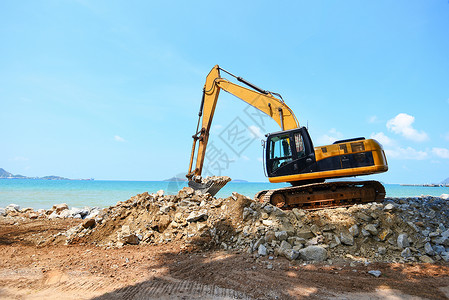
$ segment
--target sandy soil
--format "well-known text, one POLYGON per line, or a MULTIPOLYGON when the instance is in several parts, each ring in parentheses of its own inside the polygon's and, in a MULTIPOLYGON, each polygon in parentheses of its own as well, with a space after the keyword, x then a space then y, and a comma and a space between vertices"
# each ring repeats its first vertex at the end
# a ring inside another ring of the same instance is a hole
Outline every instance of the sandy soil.
POLYGON ((77 224, 77 220, 13 220, 0 217, 0 299, 424 299, 449 299, 449 264, 352 264, 348 261, 330 265, 293 263, 283 258, 270 258, 257 259, 246 253, 230 253, 223 251, 192 252, 180 243, 171 243, 160 246, 128 246, 118 249, 108 249, 86 245, 63 246, 63 238, 55 238, 50 242, 42 243, 46 238, 77 224), (383 274, 377 278, 367 273, 371 270, 380 270, 383 274))

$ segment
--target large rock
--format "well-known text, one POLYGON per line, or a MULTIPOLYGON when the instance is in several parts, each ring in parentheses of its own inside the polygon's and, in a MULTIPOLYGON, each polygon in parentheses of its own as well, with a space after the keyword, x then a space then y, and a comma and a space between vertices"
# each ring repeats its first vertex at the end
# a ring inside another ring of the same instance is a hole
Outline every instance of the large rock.
POLYGON ((424 246, 425 253, 428 255, 433 256, 436 254, 432 246, 428 241, 424 246))
POLYGON ((199 211, 194 211, 189 214, 189 215, 186 219, 187 222, 195 222, 201 220, 206 220, 208 216, 208 215, 206 210, 203 210, 199 211))
POLYGON ((354 239, 353 235, 349 232, 343 231, 345 232, 341 232, 340 237, 340 241, 342 244, 351 246, 354 245, 354 239))
POLYGON ((406 247, 408 248, 406 248, 401 252, 401 256, 405 258, 407 258, 411 256, 412 255, 411 252, 410 248, 406 247))
POLYGON ((290 260, 294 260, 298 258, 299 256, 299 251, 296 250, 292 248, 293 249, 286 249, 283 253, 283 254, 286 258, 290 260))
POLYGON ((397 244, 399 248, 406 248, 410 246, 410 241, 409 243, 408 235, 406 233, 402 233, 401 235, 400 233, 397 239, 397 244))
POLYGON ((287 240, 288 236, 287 232, 285 231, 278 231, 280 232, 275 232, 275 236, 277 240, 282 241, 283 241, 287 240))
POLYGON ((355 224, 349 228, 349 232, 353 235, 351 236, 357 237, 359 234, 359 226, 358 228, 357 224, 355 224))
POLYGON ((375 236, 378 234, 378 231, 375 225, 373 224, 369 224, 365 226, 364 229, 372 235, 375 236))
POLYGON ((305 239, 309 239, 315 236, 314 235, 312 232, 312 231, 305 229, 301 229, 303 230, 299 230, 296 234, 297 237, 305 239))
POLYGON ((298 251, 301 259, 308 261, 325 261, 327 258, 327 250, 320 246, 309 246, 305 248, 298 251))

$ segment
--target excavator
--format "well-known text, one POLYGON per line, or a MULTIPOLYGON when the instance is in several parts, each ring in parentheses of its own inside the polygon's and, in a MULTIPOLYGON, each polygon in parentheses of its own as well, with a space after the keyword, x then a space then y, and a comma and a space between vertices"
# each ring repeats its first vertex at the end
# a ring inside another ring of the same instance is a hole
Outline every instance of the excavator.
POLYGON ((366 139, 362 137, 337 141, 330 145, 315 147, 306 127, 300 125, 294 113, 283 100, 280 94, 262 89, 248 81, 231 73, 216 65, 212 69, 207 76, 203 91, 196 132, 193 136, 193 143, 188 173, 189 186, 195 189, 215 195, 230 179, 205 181, 201 177, 211 125, 220 91, 224 90, 271 117, 280 127, 281 131, 267 134, 264 144, 264 163, 265 171, 271 184, 285 182, 291 185, 287 187, 260 191, 255 195, 255 199, 264 203, 270 203, 282 209, 300 208, 305 209, 319 209, 331 207, 341 207, 370 202, 381 202, 385 196, 385 188, 380 182, 371 180, 367 181, 351 181, 333 180, 337 178, 350 177, 380 173, 389 170, 385 154, 380 143, 373 139, 366 139), (243 86, 222 77, 221 72, 231 76, 244 85, 243 86), (193 163, 196 157, 195 169, 193 169, 193 163))

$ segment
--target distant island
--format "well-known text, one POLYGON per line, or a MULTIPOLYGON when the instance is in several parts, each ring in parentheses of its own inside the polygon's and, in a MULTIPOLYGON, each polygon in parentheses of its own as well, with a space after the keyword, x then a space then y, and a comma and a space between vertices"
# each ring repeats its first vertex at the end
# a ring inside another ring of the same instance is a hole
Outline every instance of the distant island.
POLYGON ((439 183, 423 184, 400 184, 403 186, 416 186, 433 187, 449 187, 449 177, 439 183))
POLYGON ((90 179, 71 179, 59 176, 49 175, 51 176, 37 177, 31 177, 25 176, 18 174, 15 175, 7 171, 2 168, 0 168, 0 179, 32 179, 51 180, 93 180, 92 178, 90 179))

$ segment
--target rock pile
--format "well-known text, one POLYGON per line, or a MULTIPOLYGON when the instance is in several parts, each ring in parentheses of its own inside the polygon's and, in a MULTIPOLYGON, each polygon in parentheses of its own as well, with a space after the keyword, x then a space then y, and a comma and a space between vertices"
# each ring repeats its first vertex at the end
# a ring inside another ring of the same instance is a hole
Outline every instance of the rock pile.
POLYGON ((79 208, 73 207, 69 209, 68 205, 64 203, 54 205, 51 209, 47 210, 43 209, 39 209, 35 211, 32 207, 25 208, 21 208, 18 204, 11 204, 4 208, 0 208, 0 216, 19 217, 34 219, 41 219, 46 218, 50 219, 61 218, 68 218, 89 219, 93 218, 98 215, 101 210, 97 207, 90 208, 90 207, 79 208))
POLYGON ((437 197, 389 198, 383 203, 373 203, 342 208, 307 211, 299 209, 284 211, 269 204, 263 204, 236 193, 231 197, 224 199, 217 199, 208 194, 201 194, 186 186, 176 195, 164 195, 163 191, 153 194, 143 193, 102 211, 89 224, 83 223, 66 232, 67 243, 88 243, 109 247, 120 247, 126 244, 158 244, 181 241, 191 246, 204 248, 219 247, 226 250, 237 251, 247 251, 256 256, 283 256, 290 260, 313 261, 327 261, 350 260, 362 262, 373 261, 398 262, 424 262, 449 261, 449 212, 445 199, 437 197))
POLYGON ((263 204, 236 193, 226 199, 216 198, 207 193, 203 194, 186 186, 176 195, 164 195, 164 190, 152 194, 146 193, 140 194, 106 209, 90 208, 70 208, 65 204, 54 205, 50 210, 34 210, 30 208, 21 209, 18 205, 11 204, 5 208, 0 208, 0 216, 6 217, 47 218, 71 218, 85 219, 80 224, 63 233, 67 243, 85 243, 108 247, 121 247, 126 244, 162 244, 180 240, 187 247, 206 249, 217 247, 236 252, 246 251, 256 256, 283 256, 290 260, 311 261, 328 261, 349 260, 363 262, 373 261, 396 262, 422 262, 449 261, 449 211, 446 197, 387 198, 383 203, 372 203, 344 208, 326 209, 315 211, 296 209, 285 211, 269 204, 263 204))

